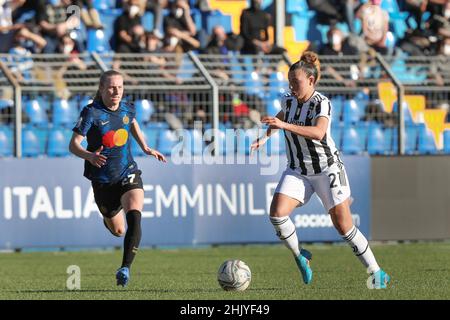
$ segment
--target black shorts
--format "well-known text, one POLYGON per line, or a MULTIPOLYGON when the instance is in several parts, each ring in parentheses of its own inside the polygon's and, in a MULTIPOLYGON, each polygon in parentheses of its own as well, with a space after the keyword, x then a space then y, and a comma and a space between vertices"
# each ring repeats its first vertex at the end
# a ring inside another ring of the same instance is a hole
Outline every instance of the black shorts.
POLYGON ((107 218, 111 218, 118 214, 122 208, 121 199, 122 195, 127 192, 134 189, 143 189, 143 185, 141 177, 141 171, 137 171, 134 173, 129 175, 125 178, 117 183, 109 184, 105 184, 92 181, 92 185, 94 194, 95 201, 98 207, 100 212, 103 216, 107 218))

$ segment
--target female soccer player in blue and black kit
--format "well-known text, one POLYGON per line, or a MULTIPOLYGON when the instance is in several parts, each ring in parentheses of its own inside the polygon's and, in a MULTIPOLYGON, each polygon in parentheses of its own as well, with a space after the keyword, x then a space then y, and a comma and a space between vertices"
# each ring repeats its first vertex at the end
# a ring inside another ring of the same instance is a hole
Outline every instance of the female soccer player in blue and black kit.
POLYGON ((112 70, 103 73, 100 79, 99 89, 93 102, 82 109, 77 125, 73 128, 73 134, 69 148, 72 153, 85 160, 84 176, 90 180, 92 184, 95 200, 103 217, 106 228, 114 235, 119 237, 125 234, 122 267, 116 272, 117 285, 127 286, 130 276, 130 268, 140 243, 141 237, 141 212, 143 208, 144 194, 141 173, 131 154, 130 145, 130 132, 145 153, 154 157, 160 161, 166 162, 165 157, 157 151, 149 148, 146 143, 135 117, 135 109, 133 104, 121 102, 124 90, 123 83, 123 77, 119 72, 112 70), (87 149, 82 148, 81 143, 86 136, 88 144, 87 149), (123 208, 125 214, 128 228, 125 233, 125 220, 123 214, 119 214, 123 208))

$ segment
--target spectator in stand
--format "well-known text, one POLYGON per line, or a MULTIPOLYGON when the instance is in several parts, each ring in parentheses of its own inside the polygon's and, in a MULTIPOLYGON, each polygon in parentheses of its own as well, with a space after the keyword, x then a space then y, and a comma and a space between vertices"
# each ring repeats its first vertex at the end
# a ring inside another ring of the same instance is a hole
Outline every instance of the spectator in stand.
POLYGON ((46 43, 45 39, 38 35, 30 32, 25 28, 15 31, 12 48, 7 52, 10 54, 9 58, 13 62, 11 70, 19 82, 23 83, 32 79, 32 71, 34 64, 31 55, 34 52, 39 52, 39 50, 45 47, 46 43), (33 48, 30 49, 31 46, 38 48, 36 51, 30 51, 35 49, 33 48))
POLYGON ((124 10, 122 15, 118 17, 115 23, 116 44, 115 51, 119 53, 140 53, 145 47, 145 31, 141 21, 141 17, 142 13, 139 6, 140 0, 130 0, 128 3, 124 4, 124 10))
POLYGON ((67 62, 62 66, 62 70, 59 71, 63 74, 68 69, 74 67, 80 70, 87 70, 87 65, 80 59, 79 55, 79 51, 76 46, 76 42, 67 34, 61 38, 61 42, 58 46, 57 52, 62 54, 69 55, 67 62))
POLYGON ((71 5, 71 0, 54 0, 50 1, 44 0, 39 0, 37 15, 37 22, 41 29, 42 34, 47 43, 46 47, 44 49, 44 53, 55 53, 58 45, 64 35, 79 26, 80 22, 79 18, 74 14, 69 17, 67 13, 67 7, 71 5))
POLYGON ((25 0, 14 0, 8 1, 4 0, 0 0, 0 53, 5 53, 9 51, 12 47, 14 38, 17 32, 25 29, 24 34, 28 36, 38 35, 34 33, 30 30, 23 24, 13 24, 13 12, 19 8, 24 4, 25 0))
POLYGON ((101 22, 100 17, 98 12, 93 6, 92 0, 73 0, 73 4, 77 6, 81 9, 81 18, 87 28, 98 29, 103 29, 103 26, 101 22))
POLYGON ((270 25, 271 16, 261 9, 262 0, 252 0, 249 8, 243 10, 240 19, 240 35, 244 40, 244 44, 241 53, 246 54, 257 54, 261 53, 270 54, 278 54, 284 52, 286 49, 272 45, 269 40, 268 28, 270 25))
MULTIPOLYGON (((428 11, 433 15, 437 14, 440 15, 444 15, 445 8, 449 6, 448 0, 405 0, 405 8, 409 15, 406 20, 407 25, 411 29, 415 29, 408 20, 411 16, 415 21, 416 26, 417 24, 417 29, 423 30, 422 25, 422 17, 425 12, 428 11)), ((447 17, 447 19, 450 18, 450 10, 447 17)))
POLYGON ((327 37, 328 43, 323 46, 320 51, 320 55, 331 55, 336 56, 353 55, 357 55, 358 53, 357 49, 352 46, 349 42, 348 39, 341 30, 335 27, 331 27, 327 33, 327 37))
POLYGON ((367 44, 371 47, 376 51, 382 54, 388 54, 388 49, 386 45, 387 32, 389 31, 389 16, 387 12, 380 7, 381 0, 371 0, 365 4, 361 6, 357 13, 357 17, 361 20, 362 24, 362 29, 364 38, 367 44))
MULTIPOLYGON (((335 27, 331 27, 327 34, 328 43, 323 46, 320 51, 320 55, 338 56, 351 55, 357 55, 358 51, 353 47, 349 43, 348 38, 346 38, 341 30, 335 27)), ((348 87, 355 87, 356 83, 357 77, 350 79, 345 79, 336 69, 329 65, 326 66, 324 75, 329 73, 336 80, 348 87)), ((355 64, 351 68, 358 68, 355 64)))
POLYGON ((317 18, 318 23, 321 24, 334 26, 338 22, 344 21, 344 17, 343 10, 337 5, 337 1, 331 0, 308 0, 308 5, 310 9, 316 12, 317 18))
POLYGON ((13 24, 14 23, 15 24, 27 22, 34 24, 36 24, 36 14, 38 10, 39 5, 39 1, 33 0, 16 0, 21 4, 15 8, 12 13, 13 24))
POLYGON ((235 35, 231 33, 227 34, 222 26, 218 25, 213 28, 211 37, 209 42, 207 46, 204 51, 208 54, 227 54, 231 51, 240 51, 243 45, 243 39, 239 36, 235 35))
MULTIPOLYGON (((163 37, 160 27, 161 29, 163 18, 163 9, 167 8, 169 4, 169 0, 139 0, 136 4, 138 5, 141 13, 143 14, 147 11, 153 13, 154 19, 154 28, 151 32, 160 39, 164 38, 163 37)), ((124 4, 128 4, 131 0, 125 0, 121 2, 124 4)))
POLYGON ((167 8, 168 6, 168 0, 147 0, 146 3, 145 7, 145 11, 149 11, 153 13, 154 17, 154 22, 153 35, 161 39, 163 38, 162 30, 160 28, 162 27, 163 17, 163 9, 167 8))
POLYGON ((170 12, 164 19, 163 25, 166 38, 165 41, 167 45, 166 49, 173 52, 177 46, 180 46, 184 52, 200 48, 200 43, 196 38, 197 32, 195 24, 191 16, 189 4, 186 0, 177 0, 172 2, 170 8, 170 12))

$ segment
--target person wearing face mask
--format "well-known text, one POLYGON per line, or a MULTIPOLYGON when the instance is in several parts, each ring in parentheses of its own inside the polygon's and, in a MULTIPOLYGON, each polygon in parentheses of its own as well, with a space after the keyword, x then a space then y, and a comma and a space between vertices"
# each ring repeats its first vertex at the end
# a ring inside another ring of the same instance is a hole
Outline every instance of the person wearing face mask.
POLYGON ((44 53, 55 53, 61 37, 72 30, 79 26, 80 20, 74 13, 70 17, 68 14, 67 8, 72 4, 70 0, 40 0, 38 6, 38 10, 36 14, 36 19, 41 31, 41 32, 47 43, 46 47, 44 49, 44 53))
MULTIPOLYGON (((346 38, 341 30, 333 26, 327 33, 328 43, 321 48, 319 52, 321 55, 336 56, 353 55, 357 55, 358 51, 354 47, 350 45, 347 38, 346 38)), ((330 65, 326 65, 326 73, 329 74, 336 80, 348 87, 355 87, 356 85, 355 79, 346 79, 335 69, 330 65)))
POLYGON ((348 38, 344 36, 343 32, 339 29, 335 27, 331 27, 327 34, 328 42, 321 48, 319 53, 322 55, 343 56, 344 55, 355 55, 359 52, 348 42, 348 38))
POLYGON ((191 15, 189 4, 186 0, 177 0, 172 2, 170 8, 170 13, 164 18, 163 25, 166 38, 165 41, 169 49, 174 51, 177 46, 180 46, 184 52, 195 49, 200 48, 200 43, 197 39, 197 29, 191 15))
POLYGON ((145 46, 145 31, 141 21, 141 15, 142 13, 139 6, 139 0, 130 0, 125 6, 123 14, 116 19, 115 26, 115 34, 116 36, 115 51, 121 53, 140 53, 145 46))

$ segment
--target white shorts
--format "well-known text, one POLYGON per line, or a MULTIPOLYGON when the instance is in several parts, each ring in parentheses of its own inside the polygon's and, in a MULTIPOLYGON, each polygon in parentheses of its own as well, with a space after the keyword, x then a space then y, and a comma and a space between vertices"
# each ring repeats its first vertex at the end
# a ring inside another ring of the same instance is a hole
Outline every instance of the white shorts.
POLYGON ((343 202, 350 197, 351 193, 347 175, 344 166, 336 163, 319 174, 306 176, 300 174, 301 170, 298 168, 294 169, 288 168, 285 170, 277 187, 274 193, 280 193, 300 201, 302 205, 307 203, 315 191, 321 200, 327 212, 337 205, 343 202))

